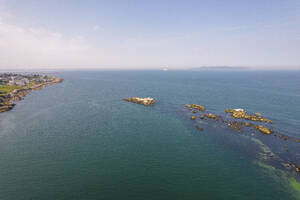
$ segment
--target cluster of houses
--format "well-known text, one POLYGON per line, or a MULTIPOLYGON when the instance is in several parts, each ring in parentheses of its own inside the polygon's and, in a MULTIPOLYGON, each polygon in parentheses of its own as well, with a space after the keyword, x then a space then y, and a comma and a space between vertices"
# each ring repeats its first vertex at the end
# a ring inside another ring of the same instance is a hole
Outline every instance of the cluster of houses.
POLYGON ((45 82, 52 81, 51 77, 38 75, 32 74, 27 75, 8 73, 0 73, 0 85, 4 85, 19 86, 25 86, 31 82, 41 83, 45 82))

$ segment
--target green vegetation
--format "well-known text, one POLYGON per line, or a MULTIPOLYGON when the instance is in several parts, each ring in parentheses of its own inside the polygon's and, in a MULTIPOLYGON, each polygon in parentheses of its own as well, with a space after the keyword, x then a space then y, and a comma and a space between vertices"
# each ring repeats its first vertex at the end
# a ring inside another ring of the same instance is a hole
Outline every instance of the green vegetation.
POLYGON ((300 199, 300 183, 294 178, 289 177, 289 175, 285 172, 283 170, 277 169, 274 167, 270 165, 263 163, 259 161, 255 161, 254 163, 263 168, 267 170, 267 172, 275 181, 280 182, 282 183, 283 187, 289 191, 296 199, 300 199))
POLYGON ((289 180, 291 188, 292 187, 296 193, 297 198, 300 199, 300 186, 299 182, 297 182, 294 178, 290 178, 289 180))
POLYGON ((4 95, 13 91, 16 89, 21 89, 24 88, 20 86, 16 86, 4 85, 0 85, 0 95, 4 95))

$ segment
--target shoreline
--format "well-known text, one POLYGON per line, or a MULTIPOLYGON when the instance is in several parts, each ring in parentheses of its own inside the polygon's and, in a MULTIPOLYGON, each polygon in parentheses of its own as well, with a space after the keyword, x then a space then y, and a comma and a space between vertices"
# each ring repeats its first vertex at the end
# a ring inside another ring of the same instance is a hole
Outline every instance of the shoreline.
MULTIPOLYGON (((64 79, 57 77, 52 77, 51 81, 47 80, 47 81, 41 83, 37 83, 29 82, 26 86, 15 89, 13 91, 5 93, 0 91, 0 94, 2 94, 0 100, 0 113, 6 112, 12 110, 16 104, 17 103, 14 102, 23 100, 25 96, 34 90, 41 90, 50 85, 58 84, 63 82, 65 80, 64 79)), ((5 85, 3 86, 7 86, 9 85, 5 85)))

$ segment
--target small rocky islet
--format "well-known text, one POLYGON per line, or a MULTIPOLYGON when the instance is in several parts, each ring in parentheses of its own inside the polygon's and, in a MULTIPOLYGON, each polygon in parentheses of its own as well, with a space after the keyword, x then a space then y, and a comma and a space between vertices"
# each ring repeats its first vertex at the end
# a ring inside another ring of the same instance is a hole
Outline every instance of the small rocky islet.
POLYGON ((130 102, 143 105, 145 106, 149 106, 154 104, 156 102, 155 99, 154 99, 150 97, 140 98, 142 97, 133 97, 129 98, 123 98, 124 101, 130 102))
POLYGON ((0 73, 0 113, 8 111, 13 109, 16 104, 14 103, 17 101, 23 100, 24 96, 25 96, 34 90, 40 90, 44 88, 49 85, 60 83, 64 80, 61 78, 50 76, 34 74, 27 74, 5 73, 0 73))

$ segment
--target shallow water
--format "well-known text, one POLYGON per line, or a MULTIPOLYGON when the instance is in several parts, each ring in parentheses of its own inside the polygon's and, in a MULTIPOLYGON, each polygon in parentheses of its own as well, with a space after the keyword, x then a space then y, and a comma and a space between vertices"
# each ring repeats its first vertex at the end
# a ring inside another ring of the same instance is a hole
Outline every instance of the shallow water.
MULTIPOLYGON (((197 103, 205 106, 210 112, 223 113, 226 108, 243 108, 250 112, 259 112, 274 121, 273 128, 291 137, 300 137, 300 72, 238 72, 180 71, 74 71, 55 74, 66 79, 62 84, 50 86, 41 91, 34 91, 9 112, 0 114, 0 199, 174 199, 296 199, 298 194, 289 184, 293 174, 278 169, 262 159, 267 155, 279 152, 272 143, 264 145, 261 138, 251 137, 247 134, 236 134, 231 130, 209 122, 199 122, 205 131, 199 132, 194 128, 195 122, 191 122, 183 105, 187 103, 197 103), (121 101, 121 97, 150 96, 158 100, 154 106, 146 107, 121 101)), ((298 145, 290 153, 293 157, 293 161, 300 163, 299 155, 300 150, 298 145)))

